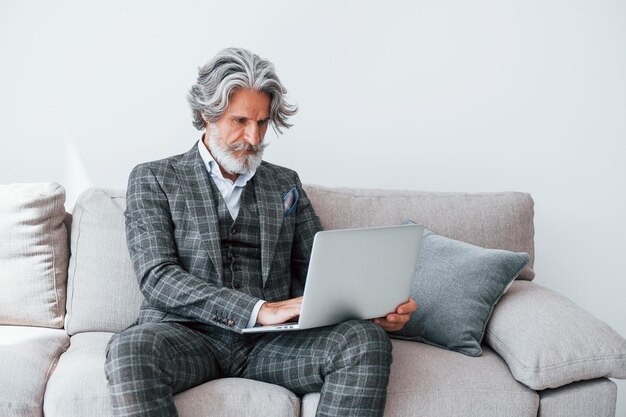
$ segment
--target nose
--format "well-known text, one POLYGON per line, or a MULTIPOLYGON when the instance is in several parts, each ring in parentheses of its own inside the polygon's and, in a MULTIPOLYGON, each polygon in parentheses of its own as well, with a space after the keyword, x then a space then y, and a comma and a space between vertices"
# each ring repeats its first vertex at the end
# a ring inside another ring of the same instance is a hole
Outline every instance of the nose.
POLYGON ((261 132, 257 123, 248 123, 245 130, 245 134, 244 139, 251 145, 257 145, 261 143, 263 138, 261 132))

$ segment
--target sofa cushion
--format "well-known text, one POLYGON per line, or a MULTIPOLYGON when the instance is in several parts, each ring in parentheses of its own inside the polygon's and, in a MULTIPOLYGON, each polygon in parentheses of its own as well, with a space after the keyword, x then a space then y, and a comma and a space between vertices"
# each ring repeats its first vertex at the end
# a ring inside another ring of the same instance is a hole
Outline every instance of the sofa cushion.
MULTIPOLYGON (((62 355, 46 389, 44 404, 45 417, 109 417, 111 413, 107 383, 104 368, 106 346, 113 333, 94 332, 77 334, 71 337, 71 344, 68 350, 62 355)), ((180 393, 174 397, 180 417, 221 417, 249 415, 285 417, 298 416, 301 402, 296 395, 281 387, 261 382, 236 378, 227 378, 209 382, 180 393)))
POLYGON ((618 378, 622 379, 626 378, 626 340, 606 324, 597 319, 565 297, 534 283, 516 281, 502 298, 494 310, 486 331, 485 340, 507 363, 515 379, 536 390, 559 387, 575 381, 604 377, 618 378))
POLYGON ((21 417, 42 416, 44 392, 50 374, 54 368, 60 355, 69 346, 69 338, 63 330, 37 327, 0 325, 0 414, 4 417, 21 417))
MULTIPOLYGON (((513 379, 505 363, 492 350, 485 346, 482 356, 475 358, 420 343, 397 340, 393 340, 393 360, 388 389, 385 417, 410 417, 427 416, 448 417, 469 416, 492 417, 537 417, 539 398, 536 393, 513 379)), ((303 399, 303 408, 302 417, 314 417, 320 394, 306 394, 303 399)))
POLYGON ((57 183, 23 184, 0 185, 0 266, 0 324, 62 328, 65 309, 67 269, 69 253, 67 233, 64 223, 66 214, 64 206, 65 198, 65 189, 57 183))
POLYGON ((82 333, 71 337, 69 348, 61 356, 56 367, 49 380, 44 399, 44 413, 46 417, 70 417, 74 416, 107 417, 111 416, 111 411, 106 378, 104 370, 105 350, 112 333, 93 332, 91 333, 82 333))
POLYGON ((285 388, 272 384, 240 378, 225 378, 212 381, 190 389, 175 396, 175 401, 180 417, 236 417, 247 416, 290 417, 299 416, 301 407, 300 398, 285 388))
POLYGON ((324 229, 334 229, 403 224, 408 218, 440 235, 473 244, 481 247, 528 253, 531 259, 526 268, 520 273, 519 278, 529 280, 533 279, 534 246, 533 201, 529 194, 514 192, 492 193, 447 193, 362 189, 331 188, 312 185, 304 186, 324 229))
POLYGON ((137 318, 140 305, 143 298, 139 290, 128 252, 125 236, 124 213, 126 204, 124 190, 89 189, 79 196, 74 208, 71 231, 71 255, 69 269, 66 329, 70 335, 86 331, 117 332, 123 330, 137 318))
POLYGON ((573 383, 567 385, 559 388, 543 390, 538 392, 540 396, 540 408, 538 417, 571 417, 574 409, 577 416, 582 416, 605 417, 615 417, 616 413, 617 387, 615 383, 607 379, 601 378, 592 380, 573 383))
POLYGON ((486 249, 441 236, 425 230, 418 258, 416 271, 411 290, 411 297, 419 304, 419 309, 399 332, 391 333, 392 337, 423 342, 472 356, 479 356, 481 352, 481 345, 486 325, 490 317, 494 306, 509 285, 529 261, 529 254, 490 249, 486 249))

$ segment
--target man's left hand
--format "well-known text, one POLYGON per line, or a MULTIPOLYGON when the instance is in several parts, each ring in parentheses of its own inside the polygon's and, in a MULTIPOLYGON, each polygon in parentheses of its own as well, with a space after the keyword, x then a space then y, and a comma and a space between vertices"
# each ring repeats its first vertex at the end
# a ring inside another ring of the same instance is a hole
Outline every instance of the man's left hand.
POLYGON ((409 320, 412 313, 416 311, 418 306, 413 299, 409 299, 406 303, 400 305, 394 313, 387 314, 385 317, 378 318, 373 320, 374 323, 382 327, 386 331, 400 331, 409 320))

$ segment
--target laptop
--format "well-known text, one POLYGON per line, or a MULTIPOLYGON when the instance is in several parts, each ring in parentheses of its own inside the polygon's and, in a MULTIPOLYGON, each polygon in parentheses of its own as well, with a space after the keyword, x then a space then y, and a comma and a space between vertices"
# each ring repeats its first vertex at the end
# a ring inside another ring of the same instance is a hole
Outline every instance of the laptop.
POLYGON ((355 229, 320 231, 315 235, 304 292, 301 311, 298 322, 256 327, 243 329, 243 333, 271 332, 301 330, 336 324, 351 319, 370 319, 384 316, 395 311, 397 307, 409 300, 411 284, 415 273, 418 254, 424 229, 421 225, 409 224, 405 225, 355 229))

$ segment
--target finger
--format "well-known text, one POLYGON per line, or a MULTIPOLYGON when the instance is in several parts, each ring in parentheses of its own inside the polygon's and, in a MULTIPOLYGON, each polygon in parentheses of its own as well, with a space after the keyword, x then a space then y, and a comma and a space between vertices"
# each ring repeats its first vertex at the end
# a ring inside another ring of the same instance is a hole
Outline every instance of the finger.
POLYGON ((386 321, 390 322, 391 323, 400 323, 403 325, 409 321, 411 316, 410 314, 392 314, 394 313, 390 314, 385 317, 386 321))
POLYGON ((377 319, 373 319, 373 323, 381 327, 386 330, 386 326, 387 328, 389 324, 387 320, 382 318, 375 318, 377 319))
POLYGON ((389 324, 382 328, 386 331, 389 332, 394 332, 398 331, 402 329, 402 326, 401 326, 397 324, 389 324))
POLYGON ((384 319, 388 322, 394 322, 398 321, 398 315, 394 313, 389 313, 384 319))
POLYGON ((413 299, 409 299, 406 303, 402 304, 397 308, 396 313, 401 314, 406 314, 411 313, 417 310, 417 305, 416 303, 413 299))
POLYGON ((378 325, 386 331, 396 331, 400 330, 403 326, 402 324, 398 323, 392 323, 384 319, 376 319, 375 318, 374 323, 378 325))

